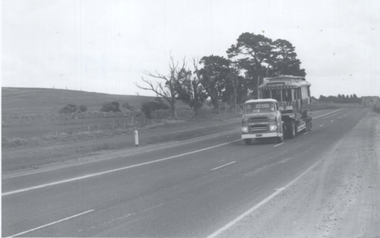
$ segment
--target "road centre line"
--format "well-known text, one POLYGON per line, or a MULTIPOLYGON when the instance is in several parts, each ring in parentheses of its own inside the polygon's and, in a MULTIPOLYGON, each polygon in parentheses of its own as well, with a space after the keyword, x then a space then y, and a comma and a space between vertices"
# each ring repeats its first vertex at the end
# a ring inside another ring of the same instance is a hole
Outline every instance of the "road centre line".
POLYGON ((128 166, 119 168, 91 174, 64 180, 54 182, 40 185, 12 191, 2 193, 2 196, 6 196, 37 189, 56 185, 75 181, 93 177, 124 170, 137 167, 169 160, 188 155, 193 154, 212 149, 219 147, 239 141, 241 141, 241 139, 237 139, 237 140, 232 141, 205 148, 189 152, 160 159, 143 163, 128 166))
POLYGON ((21 235, 37 230, 53 225, 58 223, 72 219, 80 216, 91 212, 95 210, 93 208, 92 210, 88 210, 88 211, 77 214, 63 219, 58 220, 54 222, 49 223, 35 228, 22 232, 18 233, 14 235, 8 237, 13 237, 21 235))
POLYGON ((343 110, 344 109, 340 109, 336 110, 332 112, 327 113, 313 118, 314 119, 320 118, 321 117, 326 116, 339 111, 343 110))
POLYGON ((236 162, 237 161, 233 161, 231 162, 218 167, 211 169, 211 171, 213 171, 221 168, 227 166, 236 162))
POLYGON ((247 216, 262 206, 287 189, 291 186, 302 177, 317 166, 321 161, 322 160, 319 160, 300 175, 283 187, 279 189, 276 189, 275 192, 245 212, 224 226, 207 237, 208 238, 213 238, 218 236, 227 230, 247 216))

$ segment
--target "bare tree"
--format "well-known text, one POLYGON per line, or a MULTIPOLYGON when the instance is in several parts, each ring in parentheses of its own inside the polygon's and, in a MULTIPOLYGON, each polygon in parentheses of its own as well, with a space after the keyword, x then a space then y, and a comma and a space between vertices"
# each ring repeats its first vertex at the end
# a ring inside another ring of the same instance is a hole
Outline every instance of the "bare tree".
POLYGON ((176 89, 176 83, 183 78, 187 77, 186 63, 184 58, 182 63, 180 66, 179 62, 174 62, 173 57, 170 57, 169 68, 169 75, 164 75, 159 73, 153 74, 149 72, 143 72, 147 75, 153 78, 159 79, 164 81, 159 82, 146 79, 145 80, 142 76, 142 80, 146 86, 142 86, 136 83, 134 84, 139 88, 145 90, 153 91, 157 96, 161 96, 163 98, 169 103, 171 112, 171 117, 176 119, 175 110, 175 106, 177 98, 178 93, 176 89))

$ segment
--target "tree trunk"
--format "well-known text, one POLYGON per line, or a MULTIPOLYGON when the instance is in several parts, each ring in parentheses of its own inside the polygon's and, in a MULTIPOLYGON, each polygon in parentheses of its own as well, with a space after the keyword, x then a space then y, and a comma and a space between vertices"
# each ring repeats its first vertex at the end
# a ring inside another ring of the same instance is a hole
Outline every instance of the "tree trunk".
POLYGON ((214 106, 214 112, 218 114, 219 114, 220 110, 219 109, 219 103, 217 98, 211 98, 213 106, 214 106))

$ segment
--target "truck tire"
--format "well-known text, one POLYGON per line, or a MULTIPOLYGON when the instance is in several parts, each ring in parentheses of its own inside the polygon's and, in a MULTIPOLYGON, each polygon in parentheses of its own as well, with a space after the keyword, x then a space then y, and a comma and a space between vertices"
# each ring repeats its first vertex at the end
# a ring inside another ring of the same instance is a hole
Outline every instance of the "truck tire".
POLYGON ((312 127, 311 120, 308 120, 306 123, 306 125, 305 132, 309 132, 310 131, 312 127))
POLYGON ((294 139, 293 138, 295 137, 296 133, 296 127, 294 122, 291 122, 291 124, 289 124, 287 128, 288 128, 287 135, 288 133, 288 138, 294 139))
POLYGON ((252 141, 252 139, 244 139, 244 141, 246 145, 250 145, 252 141))

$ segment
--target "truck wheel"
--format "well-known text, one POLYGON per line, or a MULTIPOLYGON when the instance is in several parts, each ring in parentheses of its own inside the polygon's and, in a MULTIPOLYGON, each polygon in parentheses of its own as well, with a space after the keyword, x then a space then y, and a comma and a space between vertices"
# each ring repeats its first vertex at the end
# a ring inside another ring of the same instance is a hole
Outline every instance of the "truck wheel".
POLYGON ((309 132, 311 130, 312 124, 311 126, 311 121, 307 121, 306 124, 305 132, 309 132))
POLYGON ((296 129, 294 121, 293 123, 292 121, 290 125, 289 123, 288 130, 288 137, 292 139, 293 138, 294 138, 296 134, 296 129))
POLYGON ((246 145, 250 145, 252 141, 252 139, 244 139, 244 141, 246 145))

